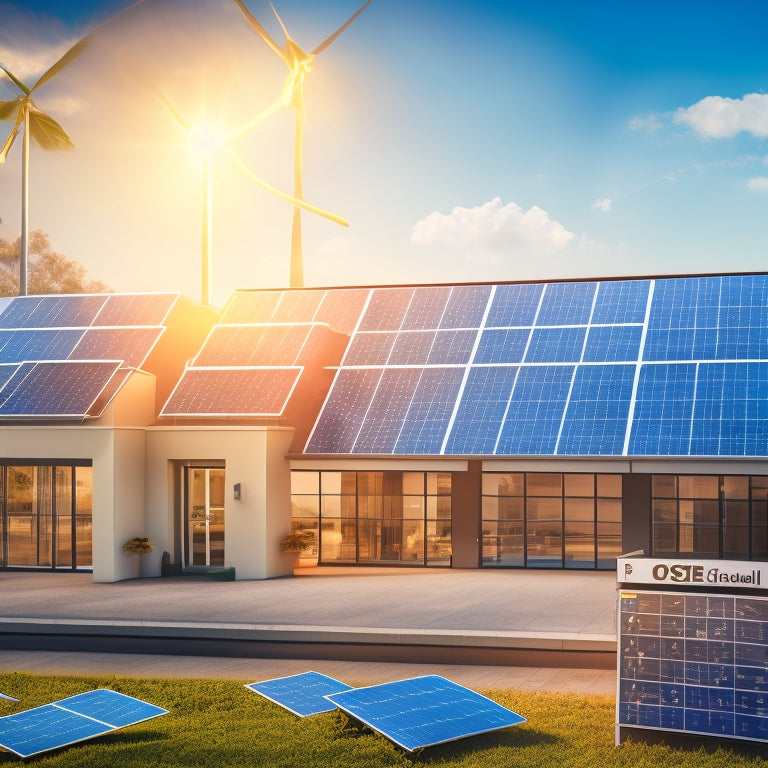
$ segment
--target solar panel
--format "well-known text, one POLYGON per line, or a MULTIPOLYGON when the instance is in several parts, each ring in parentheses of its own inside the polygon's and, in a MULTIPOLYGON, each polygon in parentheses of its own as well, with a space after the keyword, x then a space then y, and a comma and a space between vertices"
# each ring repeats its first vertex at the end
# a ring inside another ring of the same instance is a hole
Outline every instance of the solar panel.
POLYGON ((448 302, 440 321, 439 327, 443 329, 458 328, 478 328, 482 320, 486 306, 492 290, 490 285, 479 285, 477 286, 456 286, 452 288, 448 302))
POLYGON ((561 325, 568 326, 584 324, 588 322, 590 317, 597 287, 596 283, 586 282, 584 283, 552 283, 546 285, 536 321, 537 325, 543 326, 561 325))
POLYGON ((314 317, 315 322, 326 323, 332 330, 349 335, 353 332, 360 317, 361 312, 370 293, 370 289, 340 289, 327 291, 314 317))
POLYGON ((343 362, 346 366, 369 365, 382 365, 386 364, 397 336, 395 332, 356 333, 347 349, 343 362))
POLYGON ((225 308, 221 320, 221 324, 263 323, 267 323, 271 321, 275 309, 281 298, 282 293, 273 291, 269 292, 256 292, 238 291, 232 297, 225 308))
POLYGON ((21 365, 0 392, 0 416, 23 417, 55 417, 82 418, 88 415, 92 406, 120 366, 118 361, 83 362, 78 361, 57 361, 21 365))
POLYGON ((426 363, 432 365, 465 364, 469 362, 477 335, 476 331, 458 330, 437 330, 426 363))
POLYGON ((62 356, 75 360, 102 360, 121 359, 127 367, 140 368, 164 331, 164 327, 121 327, 119 328, 93 328, 87 329, 69 355, 62 356))
POLYGON ((518 328, 508 329, 493 328, 483 330, 473 362, 478 364, 499 363, 514 363, 522 361, 530 336, 530 330, 518 328))
POLYGON ((411 332, 398 334, 388 360, 388 365, 425 365, 434 342, 436 333, 432 331, 427 332, 411 332))
POLYGON ((104 295, 58 295, 56 296, 27 296, 15 298, 8 309, 0 318, 0 327, 9 328, 37 328, 80 327, 88 324, 105 302, 104 295))
POLYGON ((335 679, 317 672, 312 671, 304 673, 250 684, 244 686, 281 706, 299 717, 305 717, 335 710, 336 706, 329 702, 325 696, 353 689, 351 687, 335 679))
POLYGON ((1 699, 13 702, 17 702, 20 700, 18 699, 10 696, 3 693, 0 693, 0 697, 1 699))
POLYGON ((486 323, 486 327, 504 327, 531 326, 534 322, 544 288, 544 285, 497 285, 486 323))
POLYGON ((83 330, 41 329, 36 330, 18 329, 14 330, 0 331, 0 362, 16 362, 66 359, 83 335, 83 330))
POLYGON ((44 752, 64 747, 166 714, 168 710, 118 692, 106 689, 97 689, 42 706, 0 718, 0 746, 20 757, 25 758, 44 752))
POLYGON ((397 288, 395 289, 378 289, 374 291, 358 327, 358 331, 375 330, 400 330, 404 317, 411 303, 414 292, 414 288, 397 288))
POLYGON ((438 328, 447 305, 451 290, 449 286, 439 286, 435 287, 422 287, 416 288, 401 326, 401 330, 425 330, 438 328))
POLYGON ((301 374, 301 369, 293 367, 277 368, 188 368, 160 412, 164 416, 221 416, 236 415, 254 417, 278 416, 282 414, 301 374))
POLYGON ((327 695, 326 698, 350 716, 370 727, 407 751, 411 752, 430 746, 490 732, 526 722, 526 718, 471 690, 437 675, 420 677, 327 695))
POLYGON ((625 326, 594 326, 590 327, 584 348, 583 357, 584 362, 610 362, 633 361, 638 359, 643 328, 639 325, 627 325, 625 326))
POLYGON ((591 319, 592 324, 644 323, 651 283, 647 280, 631 280, 629 281, 606 281, 598 284, 597 296, 591 319))
POLYGON ((533 363, 572 362, 578 362, 581 358, 586 332, 586 328, 537 328, 533 330, 525 358, 525 362, 533 363))

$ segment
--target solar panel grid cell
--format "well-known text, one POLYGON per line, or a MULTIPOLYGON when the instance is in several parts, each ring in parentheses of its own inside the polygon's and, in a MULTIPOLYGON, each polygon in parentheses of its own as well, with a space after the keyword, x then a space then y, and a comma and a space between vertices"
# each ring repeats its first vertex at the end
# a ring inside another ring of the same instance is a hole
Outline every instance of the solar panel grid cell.
POLYGON ((282 292, 257 292, 237 291, 225 308, 220 322, 224 324, 267 323, 271 321, 275 310, 282 296, 282 292))
POLYGON ((568 326, 586 324, 590 318, 597 285, 591 282, 583 283, 551 283, 546 285, 540 309, 536 322, 537 326, 555 326, 559 325, 568 326))
POLYGON ((96 326, 158 326, 163 324, 170 310, 177 299, 177 294, 134 294, 126 295, 116 294, 108 296, 101 310, 95 316, 92 323, 84 323, 96 326))
POLYGON ((374 330, 392 330, 396 331, 401 328, 405 314, 409 307, 415 290, 411 288, 403 288, 401 289, 374 289, 368 306, 358 328, 359 331, 374 330))
POLYGON ((554 362, 580 362, 586 331, 585 327, 558 327, 556 328, 534 328, 526 354, 525 361, 529 363, 554 362))
POLYGON ((535 285, 503 285, 497 286, 494 297, 486 323, 486 327, 510 327, 531 326, 534 321, 544 288, 543 284, 535 285))
POLYGON ((473 362, 477 364, 488 363, 514 363, 521 362, 531 334, 530 329, 524 328, 502 329, 495 328, 483 330, 473 362))
POLYGON ((0 332, 0 362, 13 362, 55 360, 62 360, 67 358, 84 333, 80 329, 59 329, 35 330, 19 329, 0 332))
POLYGON ((366 332, 354 334, 341 365, 347 366, 364 365, 385 365, 388 360, 397 335, 395 332, 373 333, 366 332))
POLYGON ((402 330, 421 330, 436 329, 440 327, 440 323, 446 308, 451 291, 450 287, 443 286, 439 287, 422 287, 416 288, 401 327, 402 330))
POLYGON ((119 359, 123 361, 127 367, 140 368, 163 332, 163 327, 133 327, 131 328, 95 328, 87 329, 71 352, 67 357, 71 359, 90 360, 101 360, 119 359))
POLYGON ((642 334, 642 327, 638 325, 616 326, 596 326, 592 325, 589 329, 583 355, 583 362, 613 362, 634 361, 638 359, 642 334))
POLYGON ((599 283, 597 297, 592 315, 591 322, 597 324, 643 323, 645 318, 650 282, 646 280, 634 280, 632 281, 607 281, 599 283))
POLYGON ((327 291, 314 317, 317 322, 327 323, 332 330, 349 335, 354 331, 365 303, 370 293, 370 289, 341 289, 327 291))
POLYGON ((439 330, 435 335, 434 341, 428 355, 426 362, 430 365, 466 364, 470 361, 477 334, 475 330, 439 330))
POLYGON ((272 322, 282 322, 289 323, 313 320, 316 313, 324 296, 324 291, 308 290, 285 291, 275 309, 272 318, 272 322))
POLYGON ((245 687, 274 702, 300 717, 304 717, 336 710, 337 706, 324 697, 328 695, 352 689, 351 687, 328 676, 311 671, 304 673, 245 685, 245 687))
POLYGON ((424 331, 422 332, 402 332, 398 334, 388 360, 388 365, 426 365, 436 335, 436 331, 424 331))
POLYGON ((439 327, 443 329, 456 328, 478 328, 481 323, 491 291, 491 285, 479 285, 477 286, 456 286, 452 288, 445 310, 441 318, 439 327))

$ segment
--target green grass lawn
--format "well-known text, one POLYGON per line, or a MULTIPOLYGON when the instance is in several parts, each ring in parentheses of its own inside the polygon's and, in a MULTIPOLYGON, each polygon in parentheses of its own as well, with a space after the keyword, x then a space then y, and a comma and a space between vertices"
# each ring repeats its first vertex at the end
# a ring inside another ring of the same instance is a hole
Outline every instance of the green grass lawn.
MULTIPOLYGON (((766 766, 766 761, 756 750, 720 748, 713 751, 636 743, 614 746, 614 703, 612 697, 487 690, 479 691, 529 719, 524 725, 425 749, 416 755, 405 752, 365 727, 351 728, 337 712, 301 719, 233 681, 140 679, 117 677, 61 677, 14 673, 0 674, 0 692, 20 698, 19 704, 0 701, 0 715, 10 714, 95 688, 109 688, 142 699, 170 710, 170 714, 77 745, 29 759, 27 765, 75 768, 187 767, 244 768, 373 768, 420 765, 453 768, 576 768, 656 768, 733 768, 766 766)), ((14 755, 0 752, 0 763, 21 762, 14 755)))

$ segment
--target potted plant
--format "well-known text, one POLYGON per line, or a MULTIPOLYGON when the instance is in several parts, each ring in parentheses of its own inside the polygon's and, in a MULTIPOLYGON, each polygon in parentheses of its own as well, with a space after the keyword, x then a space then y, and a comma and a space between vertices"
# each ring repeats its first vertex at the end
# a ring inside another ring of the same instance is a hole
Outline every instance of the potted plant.
POLYGON ((151 553, 154 547, 149 538, 145 537, 134 537, 123 544, 123 551, 127 554, 137 554, 139 555, 151 553))
POLYGON ((280 543, 280 550, 283 552, 289 552, 297 554, 301 553, 311 546, 314 540, 314 535, 312 531, 299 529, 292 531, 283 538, 280 543))

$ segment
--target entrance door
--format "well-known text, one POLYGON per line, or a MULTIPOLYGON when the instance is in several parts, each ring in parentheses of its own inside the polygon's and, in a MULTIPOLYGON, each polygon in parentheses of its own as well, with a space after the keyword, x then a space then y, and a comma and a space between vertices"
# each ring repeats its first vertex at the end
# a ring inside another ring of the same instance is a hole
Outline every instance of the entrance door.
POLYGON ((218 468, 186 467, 186 492, 185 538, 186 542, 185 563, 190 566, 224 566, 225 560, 224 502, 225 496, 225 469, 218 468))

